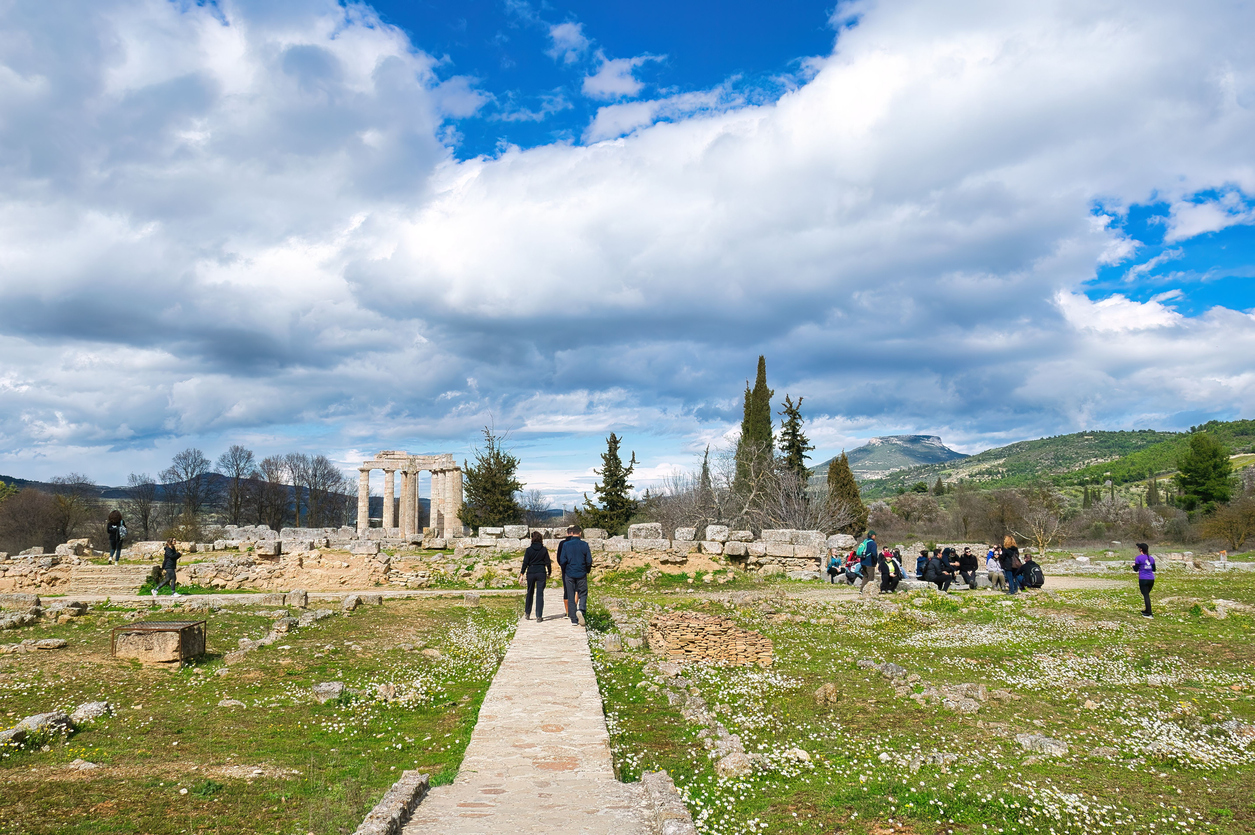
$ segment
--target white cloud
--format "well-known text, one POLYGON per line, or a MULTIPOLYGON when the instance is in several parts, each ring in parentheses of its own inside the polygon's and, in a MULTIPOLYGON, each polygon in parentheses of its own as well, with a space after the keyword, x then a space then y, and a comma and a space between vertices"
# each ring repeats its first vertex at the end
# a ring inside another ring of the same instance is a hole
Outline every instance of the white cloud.
MULTIPOLYGON (((100 478, 161 466, 171 450, 198 443, 211 452, 244 437, 272 452, 304 444, 343 458, 357 448, 465 449, 480 425, 511 426, 539 459, 557 444, 584 456, 550 461, 545 472, 578 485, 608 430, 626 434, 648 469, 682 461, 735 424, 741 384, 763 352, 777 393, 801 394, 826 446, 886 431, 942 433, 968 445, 1100 425, 1134 426, 1184 413, 1255 415, 1255 318, 1219 308, 1192 319, 1171 309, 1172 298, 1088 300, 1078 290, 1100 264, 1128 261, 1138 247, 1093 213, 1163 199, 1176 206, 1171 235, 1206 229, 1195 194, 1255 194, 1250 154, 1254 10, 1243 5, 1085 2, 842 5, 863 13, 806 83, 771 104, 744 106, 699 92, 604 107, 588 130, 589 145, 557 144, 458 162, 438 138, 481 100, 473 83, 437 76, 435 62, 361 6, 220 4, 219 9, 154 0, 109 0, 92 4, 8 4, 1 17, 0 61, 0 465, 15 475, 49 475, 99 462, 100 478)), ((622 59, 598 95, 637 96, 633 59, 622 59)), ((1211 209, 1231 219, 1249 210, 1220 199, 1211 209)))
POLYGON ((1170 243, 1187 240, 1201 234, 1219 231, 1231 226, 1255 223, 1255 209, 1248 207, 1246 198, 1237 191, 1227 191, 1220 198, 1198 202, 1180 201, 1171 206, 1165 240, 1170 243))
POLYGON ((549 26, 549 34, 552 46, 546 53, 555 60, 559 60, 566 64, 573 64, 580 60, 588 50, 590 42, 583 32, 583 25, 574 21, 549 26))
POLYGON ((637 96, 645 85, 634 76, 635 69, 647 62, 663 60, 666 56, 642 55, 629 58, 608 59, 600 49, 596 55, 600 63, 596 72, 584 78, 582 88, 583 94, 593 99, 608 100, 637 96))

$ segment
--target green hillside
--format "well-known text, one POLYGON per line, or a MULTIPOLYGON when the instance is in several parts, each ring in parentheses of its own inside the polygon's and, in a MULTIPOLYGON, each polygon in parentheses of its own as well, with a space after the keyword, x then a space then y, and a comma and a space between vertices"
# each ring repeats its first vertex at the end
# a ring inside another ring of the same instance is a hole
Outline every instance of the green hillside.
POLYGON ((885 477, 860 482, 866 498, 877 498, 895 494, 897 490, 922 481, 931 486, 939 476, 948 483, 964 480, 984 488, 1022 486, 1044 478, 1052 480, 1073 479, 1077 472, 1111 468, 1112 464, 1133 454, 1167 442, 1179 441, 1185 434, 1141 429, 1137 431, 1091 431, 1021 442, 990 450, 959 460, 913 467, 895 472, 885 477))
MULTIPOLYGON (((1117 484, 1141 481, 1175 471, 1177 459, 1188 445, 1189 433, 1178 433, 1161 442, 1129 454, 1115 461, 1085 467, 1056 480, 1063 484, 1100 483, 1108 478, 1117 484)), ((1235 454, 1255 452, 1255 420, 1241 420, 1225 422, 1212 421, 1191 430, 1211 433, 1235 454)))

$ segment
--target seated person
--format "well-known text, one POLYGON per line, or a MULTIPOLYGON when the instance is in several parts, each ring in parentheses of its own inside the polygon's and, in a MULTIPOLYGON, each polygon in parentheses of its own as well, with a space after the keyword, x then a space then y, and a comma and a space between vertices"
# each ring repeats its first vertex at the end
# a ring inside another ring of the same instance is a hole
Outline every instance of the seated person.
POLYGON ((826 566, 826 571, 830 580, 830 584, 835 583, 837 575, 841 573, 841 568, 842 560, 836 548, 830 548, 828 552, 828 558, 826 566))
POLYGON ((1006 590, 1007 584, 998 557, 993 550, 991 550, 986 563, 987 572, 992 588, 997 589, 1006 590))
POLYGON ((940 591, 948 592, 953 575, 948 570, 948 566, 942 556, 944 552, 938 551, 932 556, 927 557, 923 575, 923 579, 927 582, 934 583, 940 591))
POLYGON ((929 558, 929 551, 926 549, 922 549, 916 561, 916 579, 920 580, 924 579, 925 568, 929 558))
POLYGON ((892 553, 881 550, 878 556, 878 566, 880 573, 880 590, 882 594, 894 592, 902 578, 902 571, 899 563, 894 561, 892 553))
POLYGON ((1044 573, 1039 565, 1030 553, 1026 557, 1019 574, 1019 581, 1022 588, 1038 589, 1043 587, 1044 583, 1044 573))
POLYGON ((979 564, 976 556, 971 553, 970 547, 965 547, 958 561, 958 570, 964 581, 971 588, 976 588, 976 580, 975 576, 979 564))

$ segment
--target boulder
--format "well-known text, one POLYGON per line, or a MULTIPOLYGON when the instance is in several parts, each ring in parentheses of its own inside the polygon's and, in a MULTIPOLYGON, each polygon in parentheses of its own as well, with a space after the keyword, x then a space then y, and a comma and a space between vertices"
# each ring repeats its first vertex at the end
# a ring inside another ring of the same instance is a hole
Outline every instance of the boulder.
POLYGON ((753 772, 753 763, 746 754, 739 752, 733 752, 718 760, 715 765, 716 774, 724 778, 737 778, 747 776, 753 772))
POLYGON ((1063 756, 1068 753, 1069 747, 1065 742, 1038 734, 1017 734, 1015 738, 1017 743, 1026 750, 1050 756, 1063 756))
POLYGON ((271 627, 274 633, 284 634, 296 629, 299 625, 298 619, 294 617, 283 617, 274 621, 271 627))
POLYGON ((81 704, 70 714, 69 718, 76 726, 112 714, 112 705, 107 701, 95 701, 81 704))
POLYGON ((313 686, 312 691, 314 697, 320 705, 339 698, 345 693, 346 688, 343 682, 337 681, 323 682, 313 686))
POLYGON ((628 540, 646 539, 655 540, 659 540, 663 539, 663 533, 661 523, 640 523, 629 526, 628 535, 628 540))
POLYGON ((341 610, 345 612, 350 612, 356 610, 362 603, 361 597, 355 594, 351 594, 344 597, 341 604, 341 610))
POLYGON ((831 682, 821 685, 814 693, 814 697, 816 702, 821 705, 834 705, 839 704, 842 700, 842 694, 841 690, 837 684, 831 682))
POLYGON ((29 716, 22 720, 16 727, 25 730, 27 734, 46 733, 67 733, 74 730, 74 725, 69 715, 58 711, 29 716))
POLYGON ((308 605, 308 592, 302 589, 295 589, 285 594, 283 606, 305 609, 308 605))
POLYGON ((382 594, 371 593, 360 595, 363 605, 374 606, 382 606, 384 601, 382 594))

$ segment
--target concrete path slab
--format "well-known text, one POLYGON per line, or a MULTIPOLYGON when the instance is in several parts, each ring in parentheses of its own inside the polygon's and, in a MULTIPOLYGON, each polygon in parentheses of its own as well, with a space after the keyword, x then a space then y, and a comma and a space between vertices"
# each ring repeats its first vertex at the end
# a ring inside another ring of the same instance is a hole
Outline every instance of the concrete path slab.
POLYGON ((592 835, 643 835, 657 831, 651 804, 643 785, 619 783, 613 773, 609 738, 585 630, 557 613, 540 623, 523 620, 486 696, 455 783, 432 789, 404 830, 404 835, 476 835, 555 832, 592 835))

